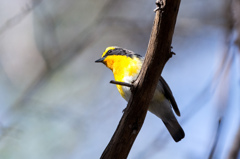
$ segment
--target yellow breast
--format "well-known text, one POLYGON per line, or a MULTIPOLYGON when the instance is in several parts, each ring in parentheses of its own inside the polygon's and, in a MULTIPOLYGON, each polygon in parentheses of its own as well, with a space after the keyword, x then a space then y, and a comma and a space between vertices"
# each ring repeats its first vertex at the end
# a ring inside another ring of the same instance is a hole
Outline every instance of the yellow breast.
MULTIPOLYGON (((130 83, 137 78, 137 76, 139 73, 142 66, 142 60, 136 57, 131 58, 131 57, 124 56, 120 55, 114 55, 106 58, 104 61, 107 67, 111 69, 113 72, 115 80, 117 81, 130 83)), ((126 91, 124 90, 128 90, 131 91, 128 89, 124 89, 123 87, 125 86, 117 85, 116 85, 118 90, 122 97, 126 99, 126 91)))

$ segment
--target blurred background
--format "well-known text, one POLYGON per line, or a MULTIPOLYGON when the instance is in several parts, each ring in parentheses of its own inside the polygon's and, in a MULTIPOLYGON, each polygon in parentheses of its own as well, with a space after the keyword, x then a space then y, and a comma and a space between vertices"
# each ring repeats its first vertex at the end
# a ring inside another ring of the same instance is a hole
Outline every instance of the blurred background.
MULTIPOLYGON (((0 159, 92 159, 99 158, 110 140, 122 116, 122 111, 128 103, 119 95, 115 85, 109 84, 113 77, 112 72, 103 65, 93 62, 99 58, 106 47, 114 45, 126 48, 144 56, 146 51, 154 17, 155 0, 138 0, 50 0, 0 0, 0 159)), ((150 113, 147 114, 144 124, 127 158, 134 159, 172 159, 201 159, 212 158, 216 159, 235 158, 240 158, 238 154, 240 145, 240 82, 239 57, 240 35, 240 0, 182 0, 180 7, 172 44, 175 55, 166 64, 162 75, 170 85, 182 115, 178 119, 185 131, 186 137, 176 144, 167 131, 161 120, 150 113)))

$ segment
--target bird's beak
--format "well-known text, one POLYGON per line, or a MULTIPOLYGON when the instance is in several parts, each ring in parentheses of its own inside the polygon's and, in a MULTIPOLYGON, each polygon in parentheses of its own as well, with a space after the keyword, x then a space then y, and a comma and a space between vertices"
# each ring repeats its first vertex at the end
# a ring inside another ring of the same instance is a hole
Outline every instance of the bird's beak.
POLYGON ((97 63, 102 62, 102 64, 105 58, 104 56, 103 58, 101 58, 95 61, 97 63))

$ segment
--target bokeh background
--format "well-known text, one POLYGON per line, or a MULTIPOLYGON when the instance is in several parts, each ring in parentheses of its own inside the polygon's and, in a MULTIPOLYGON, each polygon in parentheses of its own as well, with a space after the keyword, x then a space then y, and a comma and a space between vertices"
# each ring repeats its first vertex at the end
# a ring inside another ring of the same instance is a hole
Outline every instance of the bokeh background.
MULTIPOLYGON (((95 60, 99 58, 106 47, 113 45, 124 47, 144 56, 146 51, 154 17, 155 0, 142 0, 10 0, 0 0, 0 159, 98 159, 110 140, 122 116, 122 110, 126 107, 127 103, 118 93, 115 85, 109 84, 113 77, 112 72, 103 65, 94 63, 95 60)), ((128 158, 133 159, 201 159, 212 158, 217 159, 236 158, 239 151, 240 117, 239 45, 240 17, 240 0, 182 0, 172 44, 175 55, 166 64, 162 75, 170 86, 181 111, 181 115, 178 119, 185 131, 186 137, 178 143, 174 142, 161 121, 151 113, 147 114, 144 124, 133 146, 128 158)))

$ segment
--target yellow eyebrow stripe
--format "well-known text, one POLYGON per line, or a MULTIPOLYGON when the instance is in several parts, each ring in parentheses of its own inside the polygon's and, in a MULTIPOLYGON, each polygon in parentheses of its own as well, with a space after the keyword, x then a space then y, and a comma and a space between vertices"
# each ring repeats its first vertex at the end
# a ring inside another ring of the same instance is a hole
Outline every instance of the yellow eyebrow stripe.
POLYGON ((114 50, 116 48, 112 46, 109 47, 108 46, 104 52, 103 51, 102 57, 105 56, 106 53, 110 50, 114 50))

